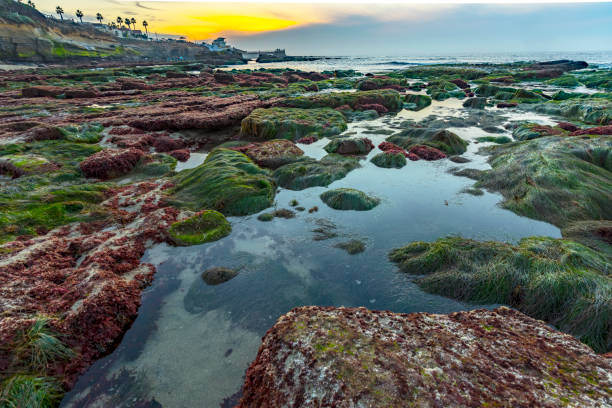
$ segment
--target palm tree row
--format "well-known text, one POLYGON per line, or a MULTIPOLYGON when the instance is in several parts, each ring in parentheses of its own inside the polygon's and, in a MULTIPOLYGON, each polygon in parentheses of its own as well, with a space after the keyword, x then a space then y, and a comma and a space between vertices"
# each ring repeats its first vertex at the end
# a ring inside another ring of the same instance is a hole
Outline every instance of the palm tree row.
MULTIPOLYGON (((134 17, 126 17, 125 19, 119 16, 116 19, 116 25, 115 22, 110 22, 108 25, 113 28, 119 27, 123 27, 124 22, 128 27, 128 29, 135 30, 137 21, 134 17)), ((83 20, 84 14, 81 10, 77 9, 76 12, 76 16, 82 24, 83 20)), ((62 21, 64 12, 61 6, 56 6, 56 12, 60 17, 62 21)), ((101 23, 105 19, 99 11, 96 15, 96 19, 101 23)), ((148 23, 145 19, 142 24, 148 36, 148 23)), ((34 4, 29 0, 28 4, 34 7, 34 4)))

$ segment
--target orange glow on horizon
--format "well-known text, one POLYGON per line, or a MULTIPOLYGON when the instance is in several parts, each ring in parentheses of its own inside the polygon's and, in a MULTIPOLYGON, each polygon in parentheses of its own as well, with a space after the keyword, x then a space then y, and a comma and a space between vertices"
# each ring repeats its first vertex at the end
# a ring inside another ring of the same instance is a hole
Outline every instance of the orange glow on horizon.
POLYGON ((302 24, 304 24, 294 20, 274 17, 247 15, 200 15, 200 16, 189 16, 190 23, 178 25, 173 24, 165 25, 161 24, 157 28, 158 31, 170 34, 179 34, 184 36, 191 40, 197 40, 208 39, 230 32, 245 34, 252 34, 269 31, 282 30, 302 24))

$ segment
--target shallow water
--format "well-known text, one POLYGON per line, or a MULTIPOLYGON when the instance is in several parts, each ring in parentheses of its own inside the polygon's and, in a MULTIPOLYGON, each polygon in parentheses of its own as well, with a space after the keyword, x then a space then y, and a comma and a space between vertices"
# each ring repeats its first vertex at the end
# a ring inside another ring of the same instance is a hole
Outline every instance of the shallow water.
MULTIPOLYGON (((431 241, 449 235, 514 242, 525 236, 542 235, 560 237, 560 231, 552 225, 518 216, 499 207, 500 195, 488 193, 477 197, 461 192, 472 180, 447 173, 452 167, 487 168, 486 157, 475 153, 482 144, 470 143, 466 157, 473 161, 460 165, 449 160, 409 162, 403 169, 381 169, 368 162, 378 148, 361 161, 362 166, 328 187, 353 187, 379 197, 382 203, 369 212, 338 211, 328 208, 318 197, 326 187, 317 187, 300 191, 280 190, 276 197, 277 208, 289 208, 289 202, 294 199, 307 209, 317 206, 318 212, 299 211, 294 219, 277 218, 270 222, 257 221, 257 215, 229 218, 233 231, 228 237, 216 242, 192 247, 174 248, 162 243, 147 251, 144 260, 158 266, 157 277, 145 294, 139 316, 114 353, 94 364, 65 399, 62 405, 80 407, 135 406, 138 401, 154 401, 165 407, 216 407, 240 389, 246 369, 257 353, 261 337, 280 315, 299 305, 361 306, 398 312, 422 312, 443 313, 480 307, 425 293, 414 282, 411 276, 402 273, 386 259, 389 250, 415 240, 431 241), (200 277, 201 272, 213 266, 237 268, 241 273, 233 279, 218 286, 208 286, 200 277), (362 239, 368 248, 362 254, 350 255, 333 245, 351 239, 362 239)), ((434 103, 422 112, 402 112, 396 116, 350 124, 347 133, 367 136, 377 145, 388 136, 373 133, 380 129, 397 131, 399 123, 408 119, 418 121, 432 114, 450 118, 462 117, 465 111, 456 100, 434 103)), ((468 140, 490 134, 476 127, 449 128, 468 140)), ((308 156, 321 158, 327 139, 308 145, 300 145, 308 156)))

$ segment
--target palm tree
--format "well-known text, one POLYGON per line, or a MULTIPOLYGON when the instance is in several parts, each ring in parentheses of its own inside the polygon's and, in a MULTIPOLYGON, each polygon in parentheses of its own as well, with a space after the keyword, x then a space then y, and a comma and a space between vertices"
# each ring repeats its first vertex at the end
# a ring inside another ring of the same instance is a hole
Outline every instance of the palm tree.
POLYGON ((148 23, 145 19, 142 23, 142 24, 145 29, 147 35, 148 37, 148 31, 147 26, 148 28, 148 23))
POLYGON ((123 21, 123 19, 121 17, 117 17, 116 22, 117 20, 117 25, 118 23, 121 28, 123 21))
POLYGON ((104 19, 101 13, 98 12, 96 15, 96 18, 101 24, 103 19, 104 19))
POLYGON ((77 18, 79 18, 81 23, 82 23, 82 18, 84 15, 82 11, 78 9, 77 8, 76 13, 77 18))
POLYGON ((127 24, 129 29, 131 29, 131 21, 129 17, 125 17, 127 18, 124 18, 124 23, 127 24))
POLYGON ((56 7, 56 12, 59 16, 60 15, 61 20, 63 20, 63 16, 64 12, 62 8, 59 6, 56 7))
POLYGON ((132 25, 132 29, 135 30, 136 26, 136 21, 134 17, 132 17, 131 20, 132 25))
POLYGON ((28 6, 29 6, 33 8, 35 8, 35 4, 30 0, 28 0, 28 4, 27 2, 28 6))

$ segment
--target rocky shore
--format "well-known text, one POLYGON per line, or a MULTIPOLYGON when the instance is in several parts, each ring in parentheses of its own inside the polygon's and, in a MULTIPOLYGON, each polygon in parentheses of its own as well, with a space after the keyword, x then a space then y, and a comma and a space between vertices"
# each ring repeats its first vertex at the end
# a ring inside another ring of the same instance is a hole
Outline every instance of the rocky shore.
MULTIPOLYGON (((507 304, 527 315, 505 308, 441 315, 405 315, 361 309, 301 308, 283 316, 265 338, 258 357, 247 373, 241 406, 306 406, 320 404, 383 406, 409 400, 416 406, 561 406, 609 406, 611 361, 602 355, 612 350, 612 240, 612 72, 569 60, 559 62, 461 66, 421 66, 382 75, 360 75, 353 72, 305 72, 286 69, 221 71, 204 64, 186 64, 10 71, 0 75, 0 344, 0 401, 18 407, 26 399, 37 398, 37 406, 56 406, 61 396, 94 361, 112 352, 138 313, 142 292, 154 278, 155 266, 140 262, 145 250, 163 242, 173 246, 199 245, 232 235, 232 218, 253 215, 274 206, 281 189, 296 191, 329 186, 363 165, 366 154, 386 177, 411 169, 411 164, 451 160, 459 165, 452 174, 476 180, 471 193, 500 192, 504 209, 563 228, 563 239, 529 237, 516 244, 443 237, 434 242, 397 242, 389 257, 425 291, 469 302, 507 304), (350 136, 351 124, 393 119, 403 112, 417 113, 432 111, 421 119, 393 120, 386 129, 370 129, 377 139, 350 136), (470 168, 464 155, 470 143, 483 143, 479 153, 488 156, 490 169, 470 168), (432 109, 445 101, 457 101, 462 116, 438 117, 432 109), (482 128, 485 138, 465 140, 456 129, 482 128), (311 157, 308 148, 322 141, 323 157, 311 157), (520 118, 546 117, 550 124, 520 118), (515 112, 519 119, 504 120, 506 112, 515 112)), ((350 188, 331 187, 320 195, 320 206, 340 211, 376 212, 382 200, 356 184, 350 188)), ((291 218, 295 211, 275 208, 267 218, 291 218)), ((357 240, 358 248, 345 250, 361 254, 367 245, 357 240)))

